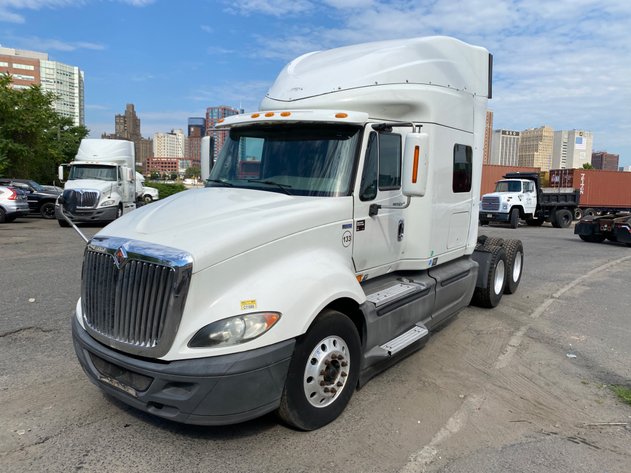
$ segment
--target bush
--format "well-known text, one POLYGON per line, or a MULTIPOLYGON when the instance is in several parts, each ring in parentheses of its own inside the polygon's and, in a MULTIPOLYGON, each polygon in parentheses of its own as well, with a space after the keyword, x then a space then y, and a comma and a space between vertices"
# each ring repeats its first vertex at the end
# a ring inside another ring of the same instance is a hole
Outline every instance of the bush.
POLYGON ((186 187, 182 184, 171 184, 155 182, 146 182, 143 184, 147 187, 157 188, 159 192, 159 198, 162 199, 182 191, 186 190, 186 187))

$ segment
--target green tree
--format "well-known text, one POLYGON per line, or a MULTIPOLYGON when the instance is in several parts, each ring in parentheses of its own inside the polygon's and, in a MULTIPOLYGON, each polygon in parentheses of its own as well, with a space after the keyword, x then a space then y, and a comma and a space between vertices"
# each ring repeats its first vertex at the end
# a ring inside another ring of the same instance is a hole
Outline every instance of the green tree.
POLYGON ((52 106, 56 98, 53 93, 42 91, 40 86, 32 86, 27 89, 12 89, 10 75, 2 74, 0 78, 0 174, 11 177, 28 178, 48 184, 55 179, 57 167, 62 163, 70 161, 74 158, 81 140, 89 133, 85 126, 73 126, 72 120, 55 112, 52 106))
POLYGON ((583 169, 594 169, 593 165, 590 163, 584 163, 583 165, 583 169))
POLYGON ((185 178, 199 178, 201 175, 201 170, 199 167, 195 166, 191 166, 185 170, 184 175, 185 178))

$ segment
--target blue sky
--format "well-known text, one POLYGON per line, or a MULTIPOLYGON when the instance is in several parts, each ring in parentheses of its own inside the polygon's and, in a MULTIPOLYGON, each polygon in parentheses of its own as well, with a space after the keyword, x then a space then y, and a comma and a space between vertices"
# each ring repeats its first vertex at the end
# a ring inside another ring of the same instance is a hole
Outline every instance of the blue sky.
POLYGON ((430 35, 448 35, 489 49, 494 55, 494 97, 488 105, 494 112, 494 128, 523 129, 548 125, 556 129, 580 129, 594 132, 594 148, 620 154, 622 165, 631 166, 631 2, 627 0, 439 0, 391 1, 369 0, 225 0, 0 0, 0 45, 7 47, 47 52, 53 60, 81 67, 85 74, 86 124, 96 138, 103 132, 114 132, 114 115, 123 112, 126 103, 134 103, 142 124, 142 135, 151 136, 154 132, 186 127, 187 117, 203 115, 207 106, 228 105, 254 111, 278 72, 289 59, 306 52, 367 41, 430 35))

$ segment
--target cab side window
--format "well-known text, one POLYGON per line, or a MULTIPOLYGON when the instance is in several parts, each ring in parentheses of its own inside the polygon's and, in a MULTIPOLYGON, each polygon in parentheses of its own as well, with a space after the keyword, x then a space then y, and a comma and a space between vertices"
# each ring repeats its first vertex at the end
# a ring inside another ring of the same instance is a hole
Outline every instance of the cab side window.
POLYGON ((394 190, 401 188, 401 136, 397 134, 387 133, 381 133, 379 136, 379 190, 394 190))
POLYGON ((470 192, 472 180, 472 147, 460 144, 455 144, 453 154, 453 169, 452 192, 457 193, 470 192))
POLYGON ((382 191, 399 189, 401 186, 401 135, 383 132, 371 132, 367 148, 366 155, 360 188, 360 200, 365 201, 371 200, 375 198, 377 194, 377 189, 382 191))

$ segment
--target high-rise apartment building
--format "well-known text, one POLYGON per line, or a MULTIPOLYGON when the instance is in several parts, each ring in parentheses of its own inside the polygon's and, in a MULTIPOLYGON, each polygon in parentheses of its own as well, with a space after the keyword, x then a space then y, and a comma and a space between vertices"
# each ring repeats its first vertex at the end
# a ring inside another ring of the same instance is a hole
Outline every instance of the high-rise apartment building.
POLYGON ((126 108, 124 114, 117 114, 115 117, 115 133, 117 137, 135 142, 141 138, 141 123, 136 113, 134 104, 126 104, 126 108))
POLYGON ((486 113, 485 132, 484 137, 483 160, 483 164, 490 164, 490 159, 493 134, 493 112, 488 109, 486 113))
POLYGON ((517 166, 519 157, 520 132, 511 130, 499 129, 494 131, 492 137, 492 144, 489 162, 489 164, 509 166, 517 166))
POLYGON ((223 130, 217 130, 215 127, 219 120, 233 115, 240 114, 239 110, 226 106, 220 106, 216 107, 208 107, 206 113, 206 135, 211 137, 212 150, 211 151, 213 162, 216 160, 223 146, 227 136, 227 131, 223 130))
POLYGON ((591 132, 579 130, 562 130, 554 132, 553 152, 552 163, 552 169, 571 169, 582 168, 585 163, 591 163, 593 137, 591 132))
POLYGON ((143 138, 141 134, 141 120, 137 115, 135 109, 134 104, 126 104, 126 108, 124 113, 115 115, 115 132, 112 134, 103 133, 101 138, 106 139, 115 139, 128 140, 134 142, 136 162, 136 166, 145 169, 148 158, 153 157, 153 142, 151 139, 143 138))
POLYGON ((186 156, 190 161, 192 166, 197 167, 201 167, 201 139, 205 136, 206 130, 206 120, 202 117, 192 117, 188 119, 188 121, 187 151, 186 156))
POLYGON ((606 152, 605 151, 592 152, 591 162, 592 166, 596 169, 606 170, 617 171, 619 167, 619 155, 606 152))
POLYGON ((541 127, 524 130, 520 132, 520 138, 518 158, 518 165, 528 167, 538 167, 542 171, 547 171, 551 169, 552 159, 552 153, 554 137, 554 130, 550 127, 545 125, 541 127))
POLYGON ((185 158, 186 144, 186 138, 182 129, 177 129, 167 133, 158 132, 153 135, 153 156, 163 158, 185 158))
POLYGON ((60 115, 71 119, 74 126, 85 125, 84 102, 84 73, 77 67, 54 61, 50 61, 46 53, 0 47, 0 74, 7 73, 12 76, 13 87, 17 89, 26 88, 32 85, 40 85, 43 91, 51 92, 59 97, 53 102, 53 109, 60 115))

